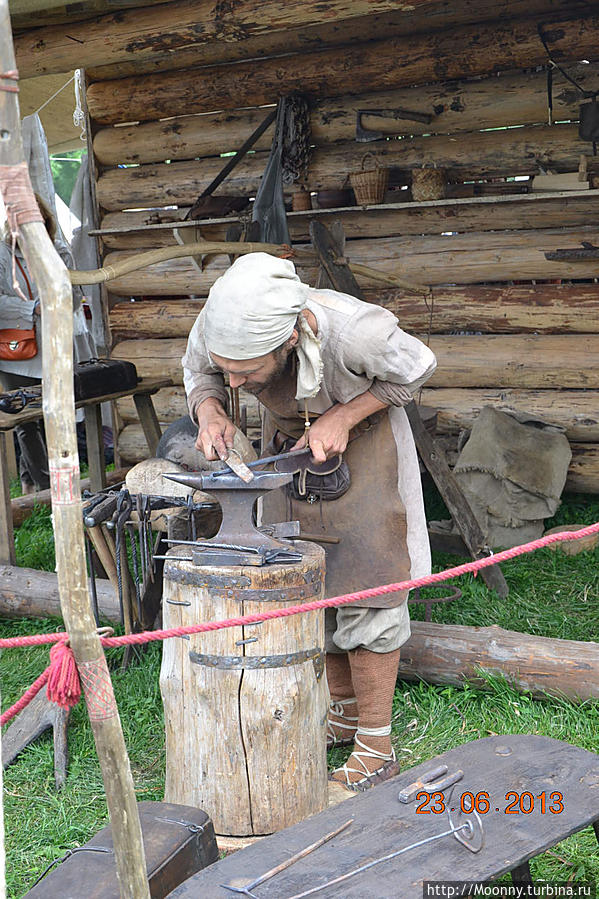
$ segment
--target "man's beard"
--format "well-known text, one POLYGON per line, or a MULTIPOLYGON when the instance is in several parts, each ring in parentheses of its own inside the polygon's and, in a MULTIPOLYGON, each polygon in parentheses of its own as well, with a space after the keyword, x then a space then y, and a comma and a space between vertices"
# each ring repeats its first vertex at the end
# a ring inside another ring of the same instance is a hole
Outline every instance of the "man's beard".
POLYGON ((278 349, 275 353, 275 367, 266 381, 260 384, 252 385, 247 382, 243 386, 243 390, 255 396, 259 396, 263 391, 270 387, 286 372, 287 368, 291 366, 291 356, 292 350, 278 349))

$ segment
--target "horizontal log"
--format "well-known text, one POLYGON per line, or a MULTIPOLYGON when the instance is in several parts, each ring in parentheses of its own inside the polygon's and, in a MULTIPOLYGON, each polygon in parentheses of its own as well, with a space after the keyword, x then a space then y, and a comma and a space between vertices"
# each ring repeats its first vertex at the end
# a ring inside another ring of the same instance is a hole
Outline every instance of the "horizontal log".
MULTIPOLYGON (((547 85, 544 71, 422 86, 400 90, 361 94, 317 101, 310 113, 312 140, 318 146, 334 142, 355 140, 356 130, 356 110, 361 109, 403 109, 429 113, 434 116, 430 124, 410 120, 362 115, 363 128, 394 134, 445 134, 506 126, 544 123, 547 118, 547 85)), ((198 115, 176 116, 177 109, 171 110, 174 117, 165 121, 147 122, 136 125, 102 128, 95 134, 93 145, 97 161, 106 166, 128 163, 148 163, 211 156, 235 149, 255 130, 265 117, 266 111, 262 108, 223 111, 198 115)), ((580 101, 578 91, 557 71, 553 86, 553 121, 578 120, 580 101)), ((568 72, 581 86, 595 84, 599 77, 599 66, 593 64, 570 67, 568 72)), ((271 126, 254 146, 254 150, 270 148, 273 130, 271 126)))
POLYGON ((597 389, 599 385, 599 342, 594 335, 522 335, 462 336, 432 335, 430 345, 437 358, 438 368, 428 382, 428 386, 451 387, 508 387, 534 389, 597 389))
POLYGON ((492 406, 503 411, 514 411, 527 413, 544 421, 564 428, 569 441, 599 444, 599 393, 595 390, 556 390, 552 389, 538 390, 504 389, 431 388, 425 387, 418 399, 423 405, 437 410, 437 434, 454 434, 470 428, 484 406, 492 406))
MULTIPOLYGON (((86 0, 85 4, 81 4, 81 8, 74 10, 71 3, 65 4, 63 0, 13 0, 10 7, 11 23, 14 33, 32 28, 39 28, 45 26, 94 18, 105 13, 114 13, 118 10, 130 9, 136 6, 140 0, 86 0)), ((148 0, 146 6, 159 3, 163 0, 148 0)))
POLYGON ((402 647, 399 673, 401 678, 439 684, 451 684, 462 686, 466 681, 484 689, 488 685, 481 673, 504 676, 518 690, 529 692, 536 697, 542 698, 548 694, 567 698, 573 701, 596 700, 599 696, 599 643, 548 638, 505 630, 495 625, 479 628, 414 621, 411 626, 413 634, 402 647))
MULTIPOLYGON (((391 168, 395 184, 410 184, 412 169, 427 164, 434 164, 446 170, 448 179, 454 181, 536 174, 539 163, 560 171, 577 171, 580 156, 589 146, 578 138, 578 125, 563 124, 469 133, 458 139, 446 135, 377 142, 370 147, 374 164, 391 168)), ((222 167, 221 158, 211 157, 193 161, 136 166, 106 170, 97 182, 98 203, 106 210, 173 204, 190 204, 222 167)), ((312 154, 306 179, 310 190, 339 189, 345 185, 349 173, 359 172, 365 152, 363 146, 352 141, 318 149, 312 154)), ((255 194, 264 171, 267 154, 260 152, 245 158, 215 193, 237 193, 248 196, 255 194)))
MULTIPOLYGON (((156 49, 174 51, 192 44, 197 48, 215 42, 243 41, 253 36, 300 26, 320 25, 331 19, 350 19, 397 9, 397 3, 389 0, 289 0, 282 6, 274 0, 263 0, 257 5, 251 0, 238 0, 230 6, 211 0, 179 0, 157 6, 142 7, 96 18, 90 21, 69 23, 68 29, 61 25, 38 28, 15 38, 15 52, 22 77, 68 71, 82 65, 86 67, 111 64, 127 60, 134 51, 139 60, 153 57, 156 49)), ((411 7, 426 6, 431 0, 410 0, 411 7)))
MULTIPOLYGON (((426 385, 442 387, 471 387, 545 389, 597 389, 599 385, 599 341, 592 335, 469 335, 465 336, 431 335, 430 345, 437 358, 437 370, 426 385)), ((186 340, 182 338, 167 339, 131 340, 118 342, 113 350, 112 356, 134 362, 141 377, 169 377, 177 386, 182 383, 181 358, 186 348, 186 340)))
POLYGON ((584 494, 599 495, 599 443, 574 443, 571 445, 572 451, 572 458, 569 468, 565 487, 566 491, 584 494))
MULTIPOLYGON (((130 465, 134 465, 151 457, 144 436, 143 430, 140 424, 131 423, 126 425, 118 434, 116 447, 120 458, 126 463, 130 465)), ((163 434, 168 424, 168 422, 160 422, 161 427, 163 434)))
POLYGON ((250 59, 260 59, 292 53, 300 53, 325 47, 342 45, 422 32, 436 31, 457 25, 537 15, 541 16, 572 15, 572 0, 493 0, 463 0, 458 4, 449 4, 444 0, 432 0, 426 6, 416 5, 411 10, 404 5, 394 12, 337 21, 333 19, 314 26, 295 28, 282 31, 274 30, 238 41, 217 41, 206 44, 179 48, 175 54, 171 51, 167 42, 157 44, 140 58, 135 52, 131 52, 125 60, 117 63, 86 68, 92 81, 118 78, 146 73, 218 64, 250 59))
MULTIPOLYGON (((174 109, 178 115, 268 104, 277 96, 297 90, 314 98, 330 97, 343 93, 361 93, 365 84, 373 91, 475 76, 545 64, 548 57, 537 32, 537 19, 527 19, 522 21, 496 22, 447 30, 441 34, 425 33, 293 56, 239 63, 233 67, 218 65, 189 70, 183 79, 177 71, 155 76, 146 75, 90 84, 87 93, 88 109, 93 120, 101 124, 153 120, 171 116, 174 109)), ((597 60, 596 34, 599 17, 562 19, 546 27, 545 35, 555 60, 597 60)), ((27 75, 40 74, 35 68, 35 47, 19 47, 18 64, 29 66, 27 75)), ((79 64, 88 62, 77 43, 71 41, 79 64)), ((74 67, 63 63, 61 71, 74 67)))
MULTIPOLYGON (((169 423, 188 413, 184 387, 179 386, 159 390, 153 397, 153 403, 158 419, 165 423, 169 423)), ((260 417, 259 404, 257 398, 240 390, 240 408, 245 406, 248 426, 255 428, 260 428, 260 417)), ((128 397, 117 401, 117 406, 121 421, 125 424, 135 423, 139 422, 133 399, 128 397)))
MULTIPOLYGON (((48 489, 32 494, 26 495, 12 499, 11 503, 13 522, 13 527, 20 527, 27 518, 32 514, 36 507, 41 506, 51 506, 51 491, 48 489)), ((122 468, 106 473, 106 485, 109 486, 119 483, 125 479, 128 468, 122 468)), ((91 489, 90 478, 83 478, 80 483, 80 487, 81 491, 91 489)))
MULTIPOLYGON (((13 566, 0 566, 0 617, 9 618, 27 618, 62 617, 57 575, 54 573, 13 566)), ((112 622, 118 622, 120 618, 118 598, 113 588, 107 580, 96 579, 96 586, 100 616, 112 622)))
MULTIPOLYGON (((599 333, 599 290, 596 285, 580 283, 569 285, 543 285, 448 287, 436 287, 428 300, 395 289, 369 290, 365 292, 367 300, 382 305, 397 315, 403 328, 412 332, 480 331, 494 334, 527 332, 550 333, 599 333)), ((110 311, 110 327, 114 340, 160 337, 187 337, 202 306, 202 300, 165 300, 157 299, 131 303, 116 303, 110 311)))
MULTIPOLYGON (((595 228, 583 228, 562 233, 553 231, 488 232, 435 237, 412 237, 348 241, 345 254, 352 264, 363 264, 383 273, 434 286, 452 284, 471 284, 512 280, 592 278, 599 277, 599 261, 581 263, 549 262, 544 259, 544 251, 563 245, 565 233, 575 246, 585 239, 594 243, 599 234, 595 228)), ((208 263, 200 274, 185 258, 161 263, 119 277, 107 282, 108 291, 121 296, 205 296, 217 277, 228 267, 228 258, 219 256, 208 263)), ((316 284, 317 266, 302 262, 295 265, 300 276, 306 284, 316 284)), ((381 283, 358 275, 357 280, 362 288, 381 290, 381 283)), ((104 264, 109 265, 132 255, 125 252, 115 252, 106 257, 104 264)))
MULTIPOLYGON (((383 206, 289 212, 287 217, 292 243, 309 241, 309 224, 314 218, 328 226, 339 220, 348 239, 458 232, 541 229, 583 226, 592 220, 599 195, 599 191, 590 190, 568 195, 530 194, 434 201, 418 204, 412 202, 390 203, 383 206)), ((115 229, 115 233, 102 234, 103 243, 107 249, 142 249, 176 245, 172 229, 156 226, 156 219, 163 216, 168 223, 176 216, 182 220, 188 211, 185 207, 180 210, 145 210, 107 213, 102 220, 102 230, 115 229)), ((224 240, 227 229, 236 217, 230 216, 197 226, 205 240, 224 240)))
POLYGON ((139 377, 143 378, 150 377, 149 373, 158 371, 162 372, 161 377, 170 378, 175 385, 182 385, 182 374, 181 359, 185 351, 187 341, 183 339, 150 339, 146 340, 128 340, 118 342, 112 349, 111 357, 130 361, 134 363, 139 377))
MULTIPOLYGON (((176 386, 159 390, 152 398, 157 417, 162 423, 169 423, 189 413, 188 412, 185 393, 183 386, 176 386)), ((128 397, 117 401, 117 407, 120 420, 124 425, 139 423, 133 399, 128 397)))
POLYGON ((110 330, 114 340, 160 337, 187 337, 203 305, 202 300, 166 301, 144 301, 132 303, 126 302, 117 303, 111 309, 109 315, 110 330))

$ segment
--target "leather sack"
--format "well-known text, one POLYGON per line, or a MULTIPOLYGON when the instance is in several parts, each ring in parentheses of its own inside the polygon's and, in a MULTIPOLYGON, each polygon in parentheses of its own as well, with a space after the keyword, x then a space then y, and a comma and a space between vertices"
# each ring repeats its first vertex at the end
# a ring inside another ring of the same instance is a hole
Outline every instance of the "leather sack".
POLYGON ((35 331, 34 329, 0 329, 0 359, 16 361, 22 361, 34 358, 37 354, 38 350, 35 331))

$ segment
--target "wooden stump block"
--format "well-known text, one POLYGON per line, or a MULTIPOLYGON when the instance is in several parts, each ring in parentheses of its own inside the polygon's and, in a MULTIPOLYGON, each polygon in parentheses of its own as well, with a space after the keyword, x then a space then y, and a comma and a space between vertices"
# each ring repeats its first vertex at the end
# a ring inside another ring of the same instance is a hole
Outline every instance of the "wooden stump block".
MULTIPOLYGON (((319 611, 241 628, 230 628, 165 642, 160 682, 165 711, 167 757, 165 799, 206 808, 220 834, 244 836, 273 833, 327 807, 326 727, 328 694, 324 672, 324 613, 319 611)), ((251 614, 321 598, 324 590, 324 550, 316 545, 302 542, 303 559, 299 563, 250 567, 196 566, 180 559, 189 556, 189 546, 173 547, 164 570, 164 627, 172 627, 251 614)))

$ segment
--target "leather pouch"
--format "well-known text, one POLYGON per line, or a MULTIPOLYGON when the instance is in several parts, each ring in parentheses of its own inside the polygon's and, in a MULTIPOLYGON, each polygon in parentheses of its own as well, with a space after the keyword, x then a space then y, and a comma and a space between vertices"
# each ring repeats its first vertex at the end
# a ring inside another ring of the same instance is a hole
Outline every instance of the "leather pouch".
MULTIPOLYGON (((325 501, 332 501, 339 498, 347 492, 351 484, 351 479, 349 467, 339 454, 321 464, 311 463, 298 465, 298 461, 293 459, 283 460, 274 464, 275 470, 293 472, 293 481, 286 487, 288 495, 294 499, 308 502, 325 501)), ((296 442, 293 438, 289 438, 278 451, 287 453, 296 442)))

